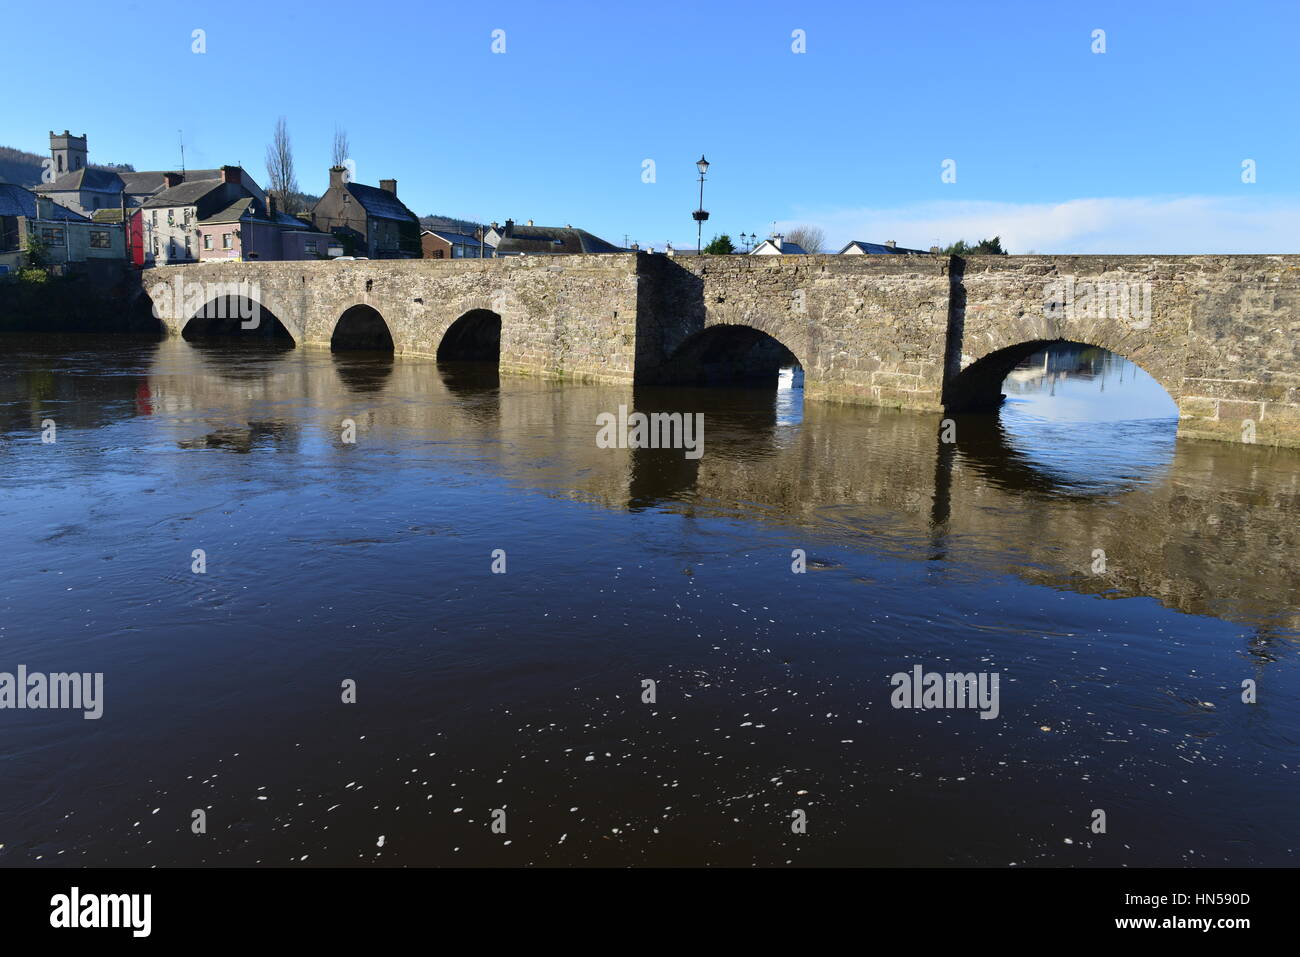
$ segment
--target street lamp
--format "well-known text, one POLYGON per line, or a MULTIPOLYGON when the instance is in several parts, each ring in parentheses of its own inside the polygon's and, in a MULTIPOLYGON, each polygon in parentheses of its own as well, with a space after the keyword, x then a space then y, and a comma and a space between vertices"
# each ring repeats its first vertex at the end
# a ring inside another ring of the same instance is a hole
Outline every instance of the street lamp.
POLYGON ((699 208, 692 214, 697 223, 697 254, 702 254, 702 223, 709 219, 709 214, 703 207, 703 185, 709 165, 703 154, 696 164, 700 174, 700 191, 699 208))

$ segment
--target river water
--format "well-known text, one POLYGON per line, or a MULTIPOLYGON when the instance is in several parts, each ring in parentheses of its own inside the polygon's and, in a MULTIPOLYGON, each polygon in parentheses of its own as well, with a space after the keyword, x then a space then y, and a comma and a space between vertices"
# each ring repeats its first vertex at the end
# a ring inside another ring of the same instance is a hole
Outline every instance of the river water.
POLYGON ((800 390, 648 390, 507 376, 428 360, 189 344, 8 339, 0 351, 0 671, 103 672, 103 717, 67 710, 0 710, 0 864, 547 865, 1295 865, 1300 842, 1298 453, 1252 446, 1175 440, 1176 410, 1146 373, 1111 355, 1073 348, 1031 358, 1008 379, 1001 415, 958 419, 954 443, 942 441, 940 417, 802 401, 800 390), (620 409, 704 412, 704 452, 597 447, 596 416, 620 409), (929 671, 999 675, 997 717, 971 709, 894 708, 892 674, 929 671))

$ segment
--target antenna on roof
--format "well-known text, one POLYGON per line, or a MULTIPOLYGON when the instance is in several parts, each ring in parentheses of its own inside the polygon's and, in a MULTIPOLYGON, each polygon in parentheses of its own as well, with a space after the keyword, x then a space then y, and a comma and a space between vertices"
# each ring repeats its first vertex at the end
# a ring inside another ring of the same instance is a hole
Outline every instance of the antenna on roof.
POLYGON ((183 130, 178 130, 178 136, 180 144, 181 173, 185 174, 184 144, 183 143, 183 130))

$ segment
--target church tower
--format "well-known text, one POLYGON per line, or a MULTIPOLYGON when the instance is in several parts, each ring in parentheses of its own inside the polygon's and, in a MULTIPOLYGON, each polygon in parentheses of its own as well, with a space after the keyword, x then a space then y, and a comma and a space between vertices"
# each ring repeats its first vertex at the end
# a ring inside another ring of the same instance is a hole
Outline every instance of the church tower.
POLYGON ((71 135, 66 129, 61 135, 50 131, 50 146, 54 172, 56 177, 85 167, 87 158, 87 138, 85 134, 79 137, 71 135))

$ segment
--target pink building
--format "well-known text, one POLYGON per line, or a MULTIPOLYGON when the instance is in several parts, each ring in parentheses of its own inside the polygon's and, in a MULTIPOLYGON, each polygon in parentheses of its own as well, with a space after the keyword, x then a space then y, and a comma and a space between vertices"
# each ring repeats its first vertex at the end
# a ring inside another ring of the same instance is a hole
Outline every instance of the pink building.
POLYGON ((276 209, 274 197, 268 196, 265 204, 255 197, 247 196, 235 201, 225 208, 199 221, 197 225, 198 257, 200 261, 233 260, 240 261, 263 260, 296 260, 326 258, 330 235, 318 232, 303 221, 276 209))

